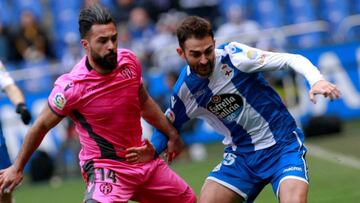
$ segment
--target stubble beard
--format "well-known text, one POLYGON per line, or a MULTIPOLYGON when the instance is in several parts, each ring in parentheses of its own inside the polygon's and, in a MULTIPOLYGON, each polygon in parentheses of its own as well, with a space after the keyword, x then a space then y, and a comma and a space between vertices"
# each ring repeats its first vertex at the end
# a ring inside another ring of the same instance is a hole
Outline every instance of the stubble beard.
POLYGON ((200 68, 198 64, 198 66, 194 68, 190 67, 191 68, 197 73, 195 74, 197 74, 202 77, 205 78, 209 77, 213 72, 214 70, 214 63, 211 61, 209 61, 206 66, 207 70, 208 69, 210 70, 205 74, 204 74, 197 70, 201 69, 200 68))
POLYGON ((102 68, 102 69, 111 71, 115 69, 117 66, 117 52, 111 51, 111 52, 102 57, 98 54, 94 52, 91 52, 92 57, 94 62, 102 68))

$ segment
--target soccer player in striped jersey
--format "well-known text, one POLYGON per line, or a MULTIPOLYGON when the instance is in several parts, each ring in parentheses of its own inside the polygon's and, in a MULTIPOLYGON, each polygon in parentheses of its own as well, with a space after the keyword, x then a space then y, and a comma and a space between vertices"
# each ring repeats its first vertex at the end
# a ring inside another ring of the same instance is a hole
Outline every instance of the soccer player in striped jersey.
MULTIPOLYGON (((10 76, 3 63, 0 60, 0 89, 6 93, 10 100, 16 107, 16 113, 19 113, 24 124, 28 125, 31 120, 31 115, 26 107, 25 103, 25 99, 22 92, 14 82, 14 81, 10 76)), ((0 124, 0 169, 8 168, 11 164, 5 141, 2 130, 0 124)), ((10 203, 12 198, 11 193, 10 193, 0 195, 0 203, 10 203)))
MULTIPOLYGON (((264 78, 261 72, 268 71, 273 71, 290 68, 305 76, 311 87, 309 94, 311 101, 315 102, 315 95, 320 94, 333 100, 340 97, 340 92, 335 85, 325 80, 316 67, 307 59, 300 55, 269 52, 250 47, 237 42, 226 43, 216 49, 211 24, 203 18, 190 16, 181 23, 177 30, 177 34, 179 45, 176 52, 187 62, 188 66, 182 70, 177 82, 174 87, 169 109, 164 113, 179 131, 184 123, 194 118, 199 118, 203 119, 224 136, 223 143, 225 147, 223 161, 214 168, 205 181, 199 199, 199 203, 208 203, 253 202, 263 188, 270 183, 276 195, 280 202, 307 202, 308 180, 307 165, 305 159, 306 149, 304 145, 304 136, 278 95, 264 78)), ((155 148, 158 155, 166 148, 167 138, 157 131, 153 135, 151 141, 155 148)))
POLYGON ((28 132, 17 158, 12 166, 0 172, 0 192, 11 191, 20 183, 23 177, 23 170, 31 155, 39 145, 48 131, 62 120, 65 116, 69 116, 74 122, 79 135, 82 148, 79 157, 83 176, 87 186, 85 193, 84 202, 89 203, 99 202, 103 203, 118 202, 124 203, 132 200, 143 202, 194 203, 196 199, 194 192, 183 179, 170 169, 162 159, 151 156, 152 160, 145 163, 138 163, 144 158, 145 153, 137 154, 135 163, 126 156, 128 148, 147 146, 150 142, 142 141, 141 117, 168 136, 170 151, 177 152, 176 146, 181 145, 177 131, 168 121, 158 106, 148 94, 143 85, 140 64, 134 53, 125 49, 117 49, 118 43, 118 34, 115 23, 107 10, 97 6, 82 9, 79 18, 79 27, 81 38, 81 43, 87 54, 75 66, 70 73, 64 74, 58 78, 48 99, 48 103, 32 127, 28 132))

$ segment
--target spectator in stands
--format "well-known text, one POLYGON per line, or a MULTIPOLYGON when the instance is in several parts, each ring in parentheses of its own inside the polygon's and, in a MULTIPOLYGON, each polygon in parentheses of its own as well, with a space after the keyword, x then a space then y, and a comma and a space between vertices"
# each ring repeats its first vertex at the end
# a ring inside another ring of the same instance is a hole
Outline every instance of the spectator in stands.
POLYGON ((156 35, 153 36, 149 44, 149 48, 151 53, 152 59, 152 65, 157 68, 158 68, 162 71, 168 72, 169 71, 179 71, 179 69, 185 65, 183 61, 179 58, 175 50, 176 46, 175 41, 176 43, 176 25, 187 15, 183 12, 175 11, 171 11, 162 14, 156 24, 156 35), (174 44, 174 47, 170 46, 174 44))
POLYGON ((61 59, 61 64, 63 69, 60 72, 61 74, 67 72, 69 72, 74 65, 82 58, 83 53, 80 46, 78 42, 79 38, 77 33, 67 33, 67 35, 63 37, 66 44, 66 47, 63 55, 61 59))
POLYGON ((43 60, 47 58, 53 58, 53 54, 50 48, 50 41, 48 36, 45 30, 40 26, 40 22, 38 22, 34 14, 29 10, 23 10, 21 14, 20 27, 15 34, 14 42, 17 56, 17 60, 34 61, 39 61, 43 60))
POLYGON ((197 15, 203 17, 216 24, 216 22, 218 19, 219 14, 218 9, 218 3, 222 2, 219 0, 179 0, 179 5, 180 9, 190 15, 197 15))
POLYGON ((111 13, 114 18, 115 22, 119 24, 126 23, 129 19, 130 13, 134 7, 135 8, 137 5, 137 4, 135 0, 113 0, 113 4, 114 4, 113 8, 109 8, 111 13))
MULTIPOLYGON (((256 22, 247 18, 245 8, 237 4, 234 3, 228 6, 226 11, 225 9, 226 22, 219 27, 216 32, 215 35, 219 43, 222 44, 219 41, 231 41, 235 39, 238 40, 243 40, 244 43, 253 42, 258 41, 258 33, 260 29, 260 25, 256 22), (240 34, 243 37, 239 37, 240 34)), ((254 45, 256 44, 251 44, 254 45)))
POLYGON ((142 7, 136 7, 130 11, 130 18, 128 23, 128 27, 130 31, 132 39, 135 40, 149 39, 150 38, 154 35, 155 31, 155 29, 153 21, 149 18, 149 15, 147 11, 142 7))
POLYGON ((0 18, 0 60, 4 61, 9 58, 11 57, 10 51, 11 53, 10 44, 10 39, 11 39, 9 34, 8 29, 3 22, 2 23, 0 18))
POLYGON ((147 45, 148 45, 151 39, 155 34, 155 26, 153 22, 150 18, 148 12, 142 7, 136 7, 130 11, 130 18, 128 23, 128 27, 131 41, 131 49, 135 52, 136 52, 144 68, 150 67, 149 66, 150 60, 149 49, 147 45))
POLYGON ((148 0, 144 1, 143 5, 148 12, 150 16, 153 21, 157 21, 161 15, 162 14, 167 12, 170 10, 175 9, 179 9, 178 0, 148 0))

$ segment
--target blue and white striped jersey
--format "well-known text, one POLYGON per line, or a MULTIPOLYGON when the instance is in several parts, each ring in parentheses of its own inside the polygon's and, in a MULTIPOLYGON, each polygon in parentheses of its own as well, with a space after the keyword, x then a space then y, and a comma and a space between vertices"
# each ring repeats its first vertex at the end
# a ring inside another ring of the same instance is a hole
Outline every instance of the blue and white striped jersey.
MULTIPOLYGON (((309 60, 299 55, 281 53, 267 52, 234 42, 222 45, 215 52, 216 58, 213 73, 207 78, 202 78, 192 71, 189 66, 182 71, 174 88, 170 103, 170 107, 165 114, 175 127, 179 130, 184 123, 193 118, 199 118, 203 119, 207 122, 218 132, 224 136, 223 144, 235 146, 237 151, 244 152, 259 150, 272 146, 280 139, 284 139, 292 133, 297 127, 293 118, 290 114, 278 95, 269 85, 262 75, 261 71, 270 71, 291 68, 304 75, 311 85, 324 78, 317 69, 313 66, 309 60)), ((156 130, 151 140, 159 154, 166 146, 167 138, 156 130)))

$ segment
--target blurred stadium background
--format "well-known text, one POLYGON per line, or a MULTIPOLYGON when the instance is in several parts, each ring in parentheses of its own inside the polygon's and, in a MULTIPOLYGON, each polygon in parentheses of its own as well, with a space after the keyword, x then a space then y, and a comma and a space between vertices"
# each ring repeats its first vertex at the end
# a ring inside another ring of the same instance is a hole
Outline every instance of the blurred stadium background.
MULTIPOLYGON (((280 94, 299 124, 304 130, 308 138, 311 185, 309 202, 357 202, 360 197, 360 153, 358 149, 360 138, 360 0, 175 0, 0 0, 0 57, 25 94, 28 105, 35 117, 46 103, 48 95, 57 76, 70 70, 75 63, 83 56, 78 31, 77 17, 80 9, 91 4, 99 3, 107 7, 112 13, 119 27, 119 47, 132 49, 141 60, 144 80, 150 93, 164 110, 167 106, 169 93, 174 79, 185 64, 177 55, 175 49, 177 45, 175 33, 176 24, 186 15, 198 15, 208 18, 214 25, 217 44, 228 41, 237 41, 267 50, 296 53, 304 55, 317 65, 327 79, 335 83, 342 91, 342 99, 330 102, 319 97, 316 106, 310 103, 307 92, 309 87, 302 77, 288 71, 266 74, 268 80, 280 94)), ((76 134, 69 120, 65 120, 48 134, 27 168, 28 176, 23 185, 16 191, 15 196, 18 203, 41 202, 81 202, 84 185, 79 175, 76 154, 79 148, 76 134)), ((198 193, 207 174, 221 158, 222 146, 218 144, 222 137, 214 132, 211 127, 200 121, 196 121, 184 127, 184 139, 190 148, 173 166, 193 187, 198 193)), ((4 95, 0 93, 0 118, 11 158, 16 156, 28 127, 23 125, 4 95)), ((257 202, 276 202, 271 190, 267 188, 257 202)), ((152 129, 144 122, 144 136, 150 136, 152 129)))

